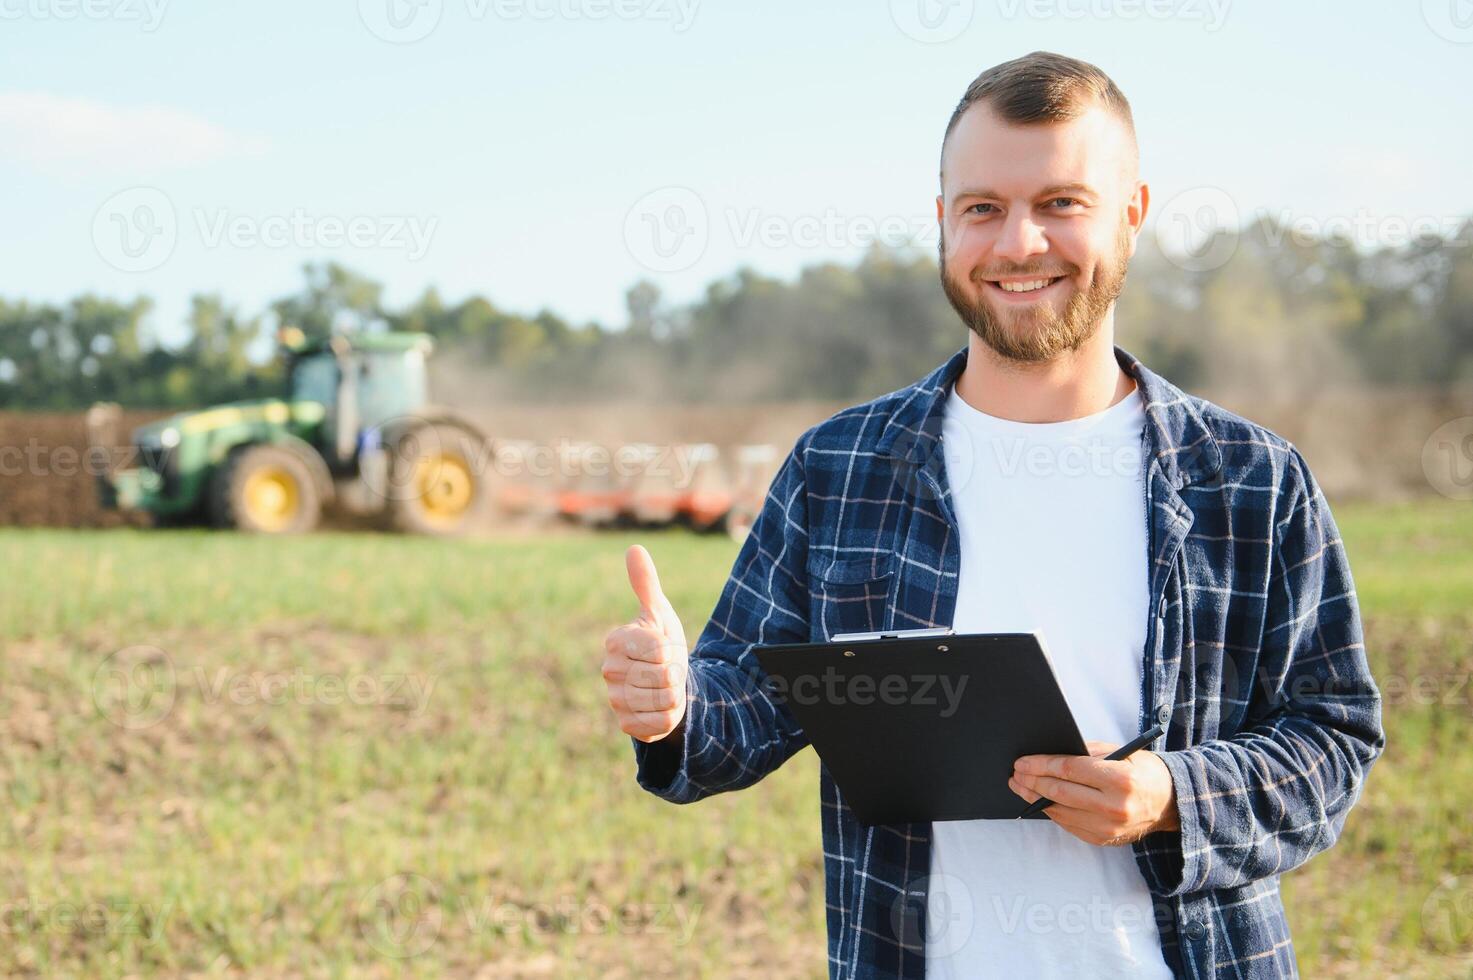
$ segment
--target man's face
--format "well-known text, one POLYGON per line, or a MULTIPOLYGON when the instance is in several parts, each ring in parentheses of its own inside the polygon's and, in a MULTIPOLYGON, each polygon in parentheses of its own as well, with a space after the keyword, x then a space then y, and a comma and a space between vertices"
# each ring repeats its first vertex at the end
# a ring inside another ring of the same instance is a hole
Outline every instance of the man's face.
POLYGON ((1136 179, 1132 145, 1125 125, 1098 106, 1068 122, 1019 126, 1001 121, 984 102, 966 111, 946 144, 937 209, 941 230, 940 256, 942 288, 961 318, 988 346, 1010 361, 1043 362, 1076 348, 1094 334, 1120 293, 1148 201, 1148 188, 1136 179))

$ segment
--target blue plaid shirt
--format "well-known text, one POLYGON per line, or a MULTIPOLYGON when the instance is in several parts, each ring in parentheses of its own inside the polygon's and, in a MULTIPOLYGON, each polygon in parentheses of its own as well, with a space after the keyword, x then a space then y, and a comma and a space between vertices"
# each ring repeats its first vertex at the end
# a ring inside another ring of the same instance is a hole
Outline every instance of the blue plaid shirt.
MULTIPOLYGON (((1333 845, 1382 748, 1381 697, 1369 670, 1351 572, 1327 503, 1298 448, 1272 432, 1202 399, 1187 395, 1117 346, 1114 356, 1139 384, 1146 412, 1144 447, 1150 596, 1140 730, 1165 719, 1168 731, 1152 747, 1168 766, 1179 802, 1180 830, 1153 833, 1130 846, 1151 893, 1166 962, 1178 977, 1295 977, 1297 966, 1279 890, 1279 876, 1333 845)), ((683 735, 652 745, 635 742, 639 785, 667 800, 684 803, 754 784, 808 744, 802 729, 765 688, 753 645, 822 640, 836 632, 951 626, 958 582, 959 538, 940 445, 944 400, 967 360, 965 347, 921 382, 836 414, 803 434, 779 470, 708 623, 692 649, 683 735)), ((922 977, 932 825, 861 826, 824 768, 820 784, 830 973, 834 977, 922 977)))

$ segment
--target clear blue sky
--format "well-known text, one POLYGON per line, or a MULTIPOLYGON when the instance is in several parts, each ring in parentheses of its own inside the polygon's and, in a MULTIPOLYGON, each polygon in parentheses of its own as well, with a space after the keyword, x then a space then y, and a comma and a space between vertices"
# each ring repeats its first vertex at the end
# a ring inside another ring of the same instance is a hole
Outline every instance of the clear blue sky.
POLYGON ((622 322, 624 289, 644 275, 679 302, 743 264, 783 277, 814 261, 858 256, 873 221, 921 230, 931 218, 939 135, 962 89, 984 67, 1040 47, 1092 60, 1114 76, 1134 105, 1145 176, 1159 205, 1191 187, 1219 187, 1243 215, 1265 208, 1295 216, 1449 221, 1473 211, 1466 171, 1472 157, 1473 13, 1465 0, 1270 3, 1192 0, 893 0, 416 0, 264 0, 237 4, 153 0, 0 0, 0 296, 58 301, 84 291, 155 297, 158 334, 174 340, 191 292, 218 290, 250 311, 299 285, 302 262, 333 257, 384 281, 394 303, 435 285, 450 299, 478 291, 509 310, 553 309, 576 321, 622 322), (658 270, 636 245, 644 199, 666 216, 672 193, 706 214, 705 246, 658 270), (174 217, 174 245, 127 272, 106 240, 135 216, 139 186, 161 192, 174 217), (323 221, 363 220, 364 244, 322 246, 323 221), (429 234, 422 256, 396 219, 415 218, 429 234), (397 23, 426 36, 405 44, 383 40, 397 23), (308 230, 261 242, 295 216, 308 230), (213 236, 233 220, 242 226, 235 238, 213 236))

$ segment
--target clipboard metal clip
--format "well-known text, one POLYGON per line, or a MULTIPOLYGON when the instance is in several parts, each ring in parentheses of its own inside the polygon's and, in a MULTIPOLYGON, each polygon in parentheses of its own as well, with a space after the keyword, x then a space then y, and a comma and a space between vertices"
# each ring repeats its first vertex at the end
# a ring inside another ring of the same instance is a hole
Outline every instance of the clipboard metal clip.
POLYGON ((858 632, 834 634, 829 638, 829 642, 849 642, 873 640, 900 639, 935 637, 954 635, 954 630, 950 628, 922 628, 916 629, 874 632, 858 632))

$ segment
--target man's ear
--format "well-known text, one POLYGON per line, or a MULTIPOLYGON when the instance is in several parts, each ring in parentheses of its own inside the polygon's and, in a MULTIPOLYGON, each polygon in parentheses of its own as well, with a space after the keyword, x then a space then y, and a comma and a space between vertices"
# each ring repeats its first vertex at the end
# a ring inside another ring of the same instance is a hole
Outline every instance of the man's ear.
POLYGON ((945 213, 943 199, 942 195, 938 194, 936 198, 936 213, 938 224, 943 222, 945 213))
POLYGON ((1130 256, 1135 254, 1137 240, 1143 228, 1143 224, 1148 211, 1150 194, 1148 185, 1144 182, 1137 182, 1135 189, 1127 206, 1127 221, 1132 230, 1130 237, 1130 256))
POLYGON ((1143 225, 1148 209, 1150 192, 1148 184, 1144 182, 1138 182, 1129 205, 1129 216, 1132 227, 1138 233, 1143 229, 1143 225))

